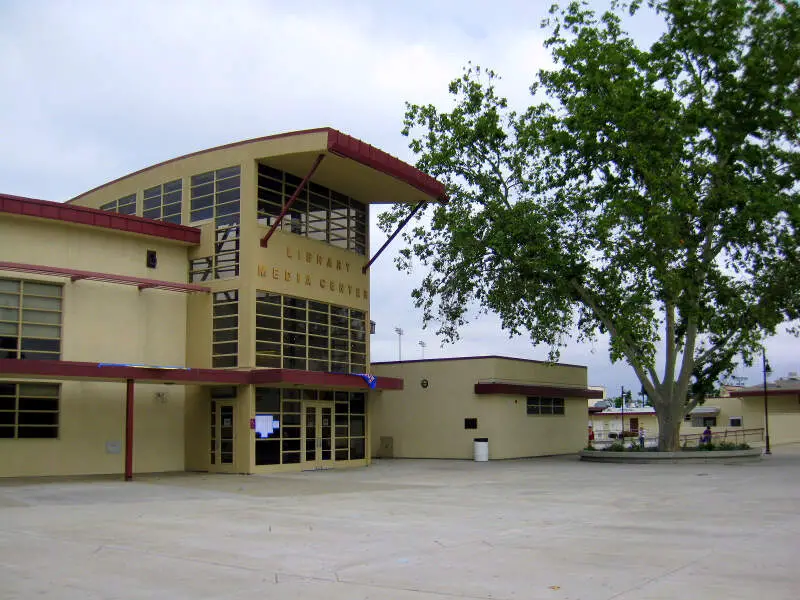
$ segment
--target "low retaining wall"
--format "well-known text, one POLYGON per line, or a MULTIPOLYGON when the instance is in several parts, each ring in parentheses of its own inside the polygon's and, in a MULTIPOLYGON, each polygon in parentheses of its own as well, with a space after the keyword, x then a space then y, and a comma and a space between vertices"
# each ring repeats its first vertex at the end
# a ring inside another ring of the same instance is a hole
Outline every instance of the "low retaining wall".
POLYGON ((598 450, 594 451, 583 450, 579 454, 580 460, 591 462, 624 463, 638 464, 643 463, 705 463, 721 461, 757 461, 761 459, 762 448, 752 448, 745 450, 702 451, 655 452, 651 451, 632 452, 628 451, 619 452, 598 450))

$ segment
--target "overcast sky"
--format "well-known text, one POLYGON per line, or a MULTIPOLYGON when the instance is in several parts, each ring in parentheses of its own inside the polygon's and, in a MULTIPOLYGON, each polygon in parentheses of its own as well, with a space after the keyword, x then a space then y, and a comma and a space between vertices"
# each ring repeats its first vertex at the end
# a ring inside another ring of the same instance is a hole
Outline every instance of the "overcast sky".
MULTIPOLYGON (((539 24, 549 0, 403 0, 337 0, 300 2, 171 0, 152 1, 0 0, 0 191, 61 202, 112 179, 163 160, 216 145, 290 130, 332 126, 413 163, 405 138, 400 135, 405 102, 445 104, 448 84, 468 61, 496 69, 503 77, 501 90, 516 107, 526 107, 527 90, 538 68, 549 65, 539 24)), ((464 331, 461 342, 443 347, 432 332, 423 329, 409 294, 420 275, 408 276, 394 270, 391 253, 384 254, 372 269, 372 318, 378 325, 372 340, 372 361, 398 359, 398 340, 393 328, 403 328, 402 358, 421 358, 424 340, 426 358, 494 354, 545 360, 548 348, 534 347, 524 338, 509 340, 493 317, 482 316, 464 331)), ((609 363, 605 339, 591 346, 574 344, 562 352, 562 361, 589 366, 589 383, 606 386, 616 395, 621 384, 638 391, 640 387, 628 366, 609 363)), ((768 342, 769 358, 777 376, 800 370, 797 339, 782 334, 768 342)), ((658 22, 643 18, 635 26, 642 40, 656 35, 658 22)), ((385 238, 377 229, 372 211, 372 249, 377 249, 385 238)), ((740 370, 750 385, 759 382, 759 368, 740 370)))

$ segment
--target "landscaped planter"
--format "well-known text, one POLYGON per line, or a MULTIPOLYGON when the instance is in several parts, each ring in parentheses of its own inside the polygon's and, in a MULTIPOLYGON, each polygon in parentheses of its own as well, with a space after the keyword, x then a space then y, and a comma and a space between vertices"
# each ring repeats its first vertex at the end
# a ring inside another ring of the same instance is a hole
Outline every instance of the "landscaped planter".
POLYGON ((584 450, 579 453, 581 461, 616 463, 704 463, 722 461, 756 461, 761 459, 762 448, 752 448, 747 450, 693 451, 663 452, 645 451, 638 452, 634 451, 604 451, 600 450, 590 451, 584 450))

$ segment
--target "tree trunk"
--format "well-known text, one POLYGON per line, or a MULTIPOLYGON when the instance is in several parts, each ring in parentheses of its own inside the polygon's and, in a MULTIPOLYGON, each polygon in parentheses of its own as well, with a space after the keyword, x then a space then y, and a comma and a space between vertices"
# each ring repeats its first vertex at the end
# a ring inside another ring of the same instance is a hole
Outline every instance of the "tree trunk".
POLYGON ((676 403, 667 403, 656 407, 656 412, 659 428, 659 441, 658 445, 659 451, 680 451, 680 429, 683 419, 683 410, 682 406, 676 403))

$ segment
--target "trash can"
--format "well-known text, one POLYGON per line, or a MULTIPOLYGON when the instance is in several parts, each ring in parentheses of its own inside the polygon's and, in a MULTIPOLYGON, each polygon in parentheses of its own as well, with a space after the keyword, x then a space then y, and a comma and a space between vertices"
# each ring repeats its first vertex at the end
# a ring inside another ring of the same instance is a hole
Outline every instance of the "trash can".
POLYGON ((474 462, 487 462, 489 458, 489 449, 488 438, 474 438, 474 462))

